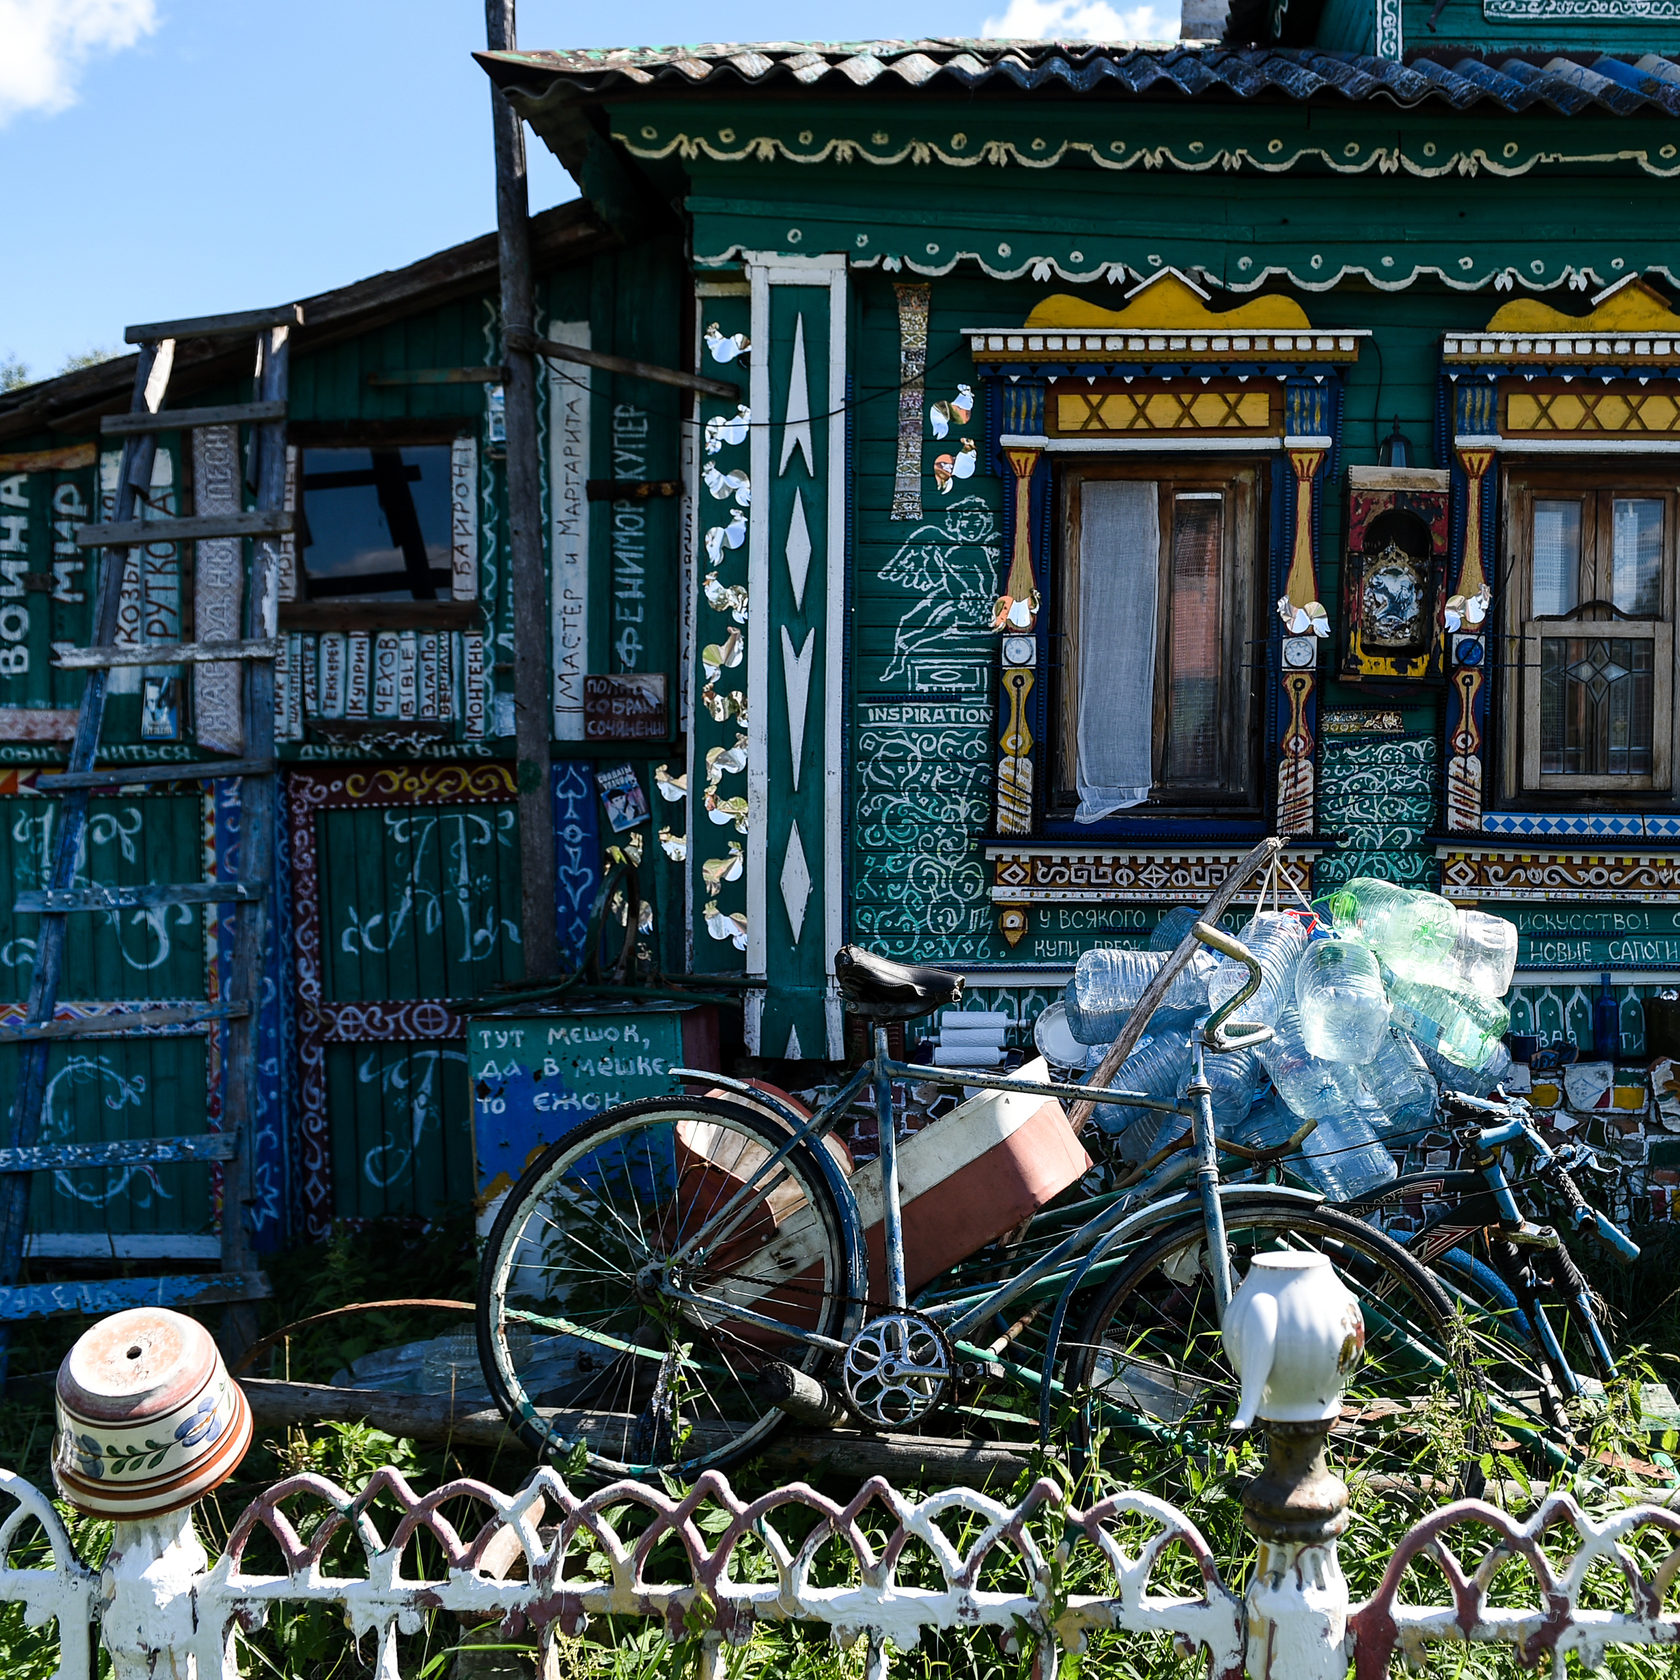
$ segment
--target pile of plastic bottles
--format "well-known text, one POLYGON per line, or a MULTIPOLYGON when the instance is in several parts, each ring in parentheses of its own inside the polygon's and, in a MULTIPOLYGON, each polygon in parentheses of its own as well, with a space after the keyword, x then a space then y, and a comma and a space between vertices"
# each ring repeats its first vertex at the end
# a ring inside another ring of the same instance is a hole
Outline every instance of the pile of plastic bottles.
MULTIPOLYGON (((1518 930, 1503 918, 1459 909, 1441 896, 1360 876, 1310 910, 1258 912, 1238 934, 1262 966, 1262 985, 1237 1011, 1237 1019, 1271 1026, 1274 1036, 1256 1049, 1205 1055, 1218 1135, 1250 1148, 1275 1149, 1316 1120, 1290 1167, 1334 1201, 1363 1194, 1398 1174, 1394 1152, 1432 1127, 1442 1087, 1485 1096, 1505 1077, 1511 1059, 1502 1041, 1510 1020, 1502 999, 1512 983, 1518 930)), ((1094 1068, 1126 1024, 1144 991, 1197 919, 1197 911, 1183 906, 1162 917, 1146 949, 1099 948, 1083 954, 1062 999, 1038 1018, 1034 1040, 1049 1060, 1068 1071, 1094 1068)), ((1233 996, 1248 980, 1244 966, 1202 948, 1176 976, 1110 1086, 1167 1100, 1183 1096, 1192 1073, 1191 1034, 1198 1019, 1233 996)), ((1185 1118, 1150 1109, 1104 1104, 1094 1116, 1125 1160, 1141 1162, 1189 1128, 1185 1118)))

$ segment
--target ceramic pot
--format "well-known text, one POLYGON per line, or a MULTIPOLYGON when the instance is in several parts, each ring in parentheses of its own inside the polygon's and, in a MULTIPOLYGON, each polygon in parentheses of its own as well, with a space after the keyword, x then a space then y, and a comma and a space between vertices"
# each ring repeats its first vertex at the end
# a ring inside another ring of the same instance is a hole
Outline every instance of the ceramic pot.
POLYGON ((1364 1351, 1364 1328, 1358 1302, 1341 1282, 1326 1256, 1311 1251, 1257 1254, 1227 1311, 1223 1332, 1226 1354, 1241 1379, 1240 1405, 1231 1428, 1246 1429, 1259 1415, 1267 1421, 1289 1423, 1326 1422, 1338 1416, 1345 1382, 1364 1351))
POLYGON ((78 1340, 59 1368, 56 1386, 55 1482, 66 1501, 85 1513, 137 1520, 188 1506, 235 1471, 250 1443, 253 1423, 246 1398, 229 1376, 211 1335, 192 1318, 160 1308, 139 1308, 101 1319, 78 1340))

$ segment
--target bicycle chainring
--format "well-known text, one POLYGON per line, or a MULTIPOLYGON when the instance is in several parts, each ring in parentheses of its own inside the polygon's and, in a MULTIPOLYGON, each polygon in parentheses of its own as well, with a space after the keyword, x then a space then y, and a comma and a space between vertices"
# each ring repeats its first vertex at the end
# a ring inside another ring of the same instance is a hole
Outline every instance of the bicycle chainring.
POLYGON ((935 1322, 914 1310, 900 1309, 872 1318, 851 1339, 844 1358, 842 1376, 845 1397, 853 1411, 866 1425, 897 1430, 917 1423, 939 1408, 955 1375, 951 1350, 944 1332, 935 1322))

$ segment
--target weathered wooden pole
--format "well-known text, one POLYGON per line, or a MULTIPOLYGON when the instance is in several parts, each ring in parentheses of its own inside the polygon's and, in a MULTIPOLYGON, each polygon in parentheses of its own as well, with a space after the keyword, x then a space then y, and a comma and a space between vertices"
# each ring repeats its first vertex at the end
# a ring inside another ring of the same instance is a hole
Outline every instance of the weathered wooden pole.
MULTIPOLYGON (((534 313, 523 124, 501 91, 492 84, 505 404, 507 508, 513 597, 515 726, 522 881, 522 938, 526 976, 546 976, 556 972, 555 862, 550 749, 552 699, 547 584, 543 550, 535 359, 531 349, 534 313)), ((509 52, 516 47, 515 0, 485 0, 488 49, 509 52)))

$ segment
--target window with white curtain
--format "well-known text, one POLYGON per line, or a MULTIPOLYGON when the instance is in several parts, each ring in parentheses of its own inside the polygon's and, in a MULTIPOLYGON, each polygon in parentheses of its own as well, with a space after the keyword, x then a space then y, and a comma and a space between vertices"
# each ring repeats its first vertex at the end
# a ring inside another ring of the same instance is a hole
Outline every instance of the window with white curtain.
POLYGON ((1065 472, 1061 482, 1061 559, 1059 580, 1057 772, 1050 813, 1088 824, 1140 806, 1231 811, 1258 807, 1256 705, 1251 642, 1257 634, 1257 528, 1260 474, 1253 466, 1093 464, 1065 472))

